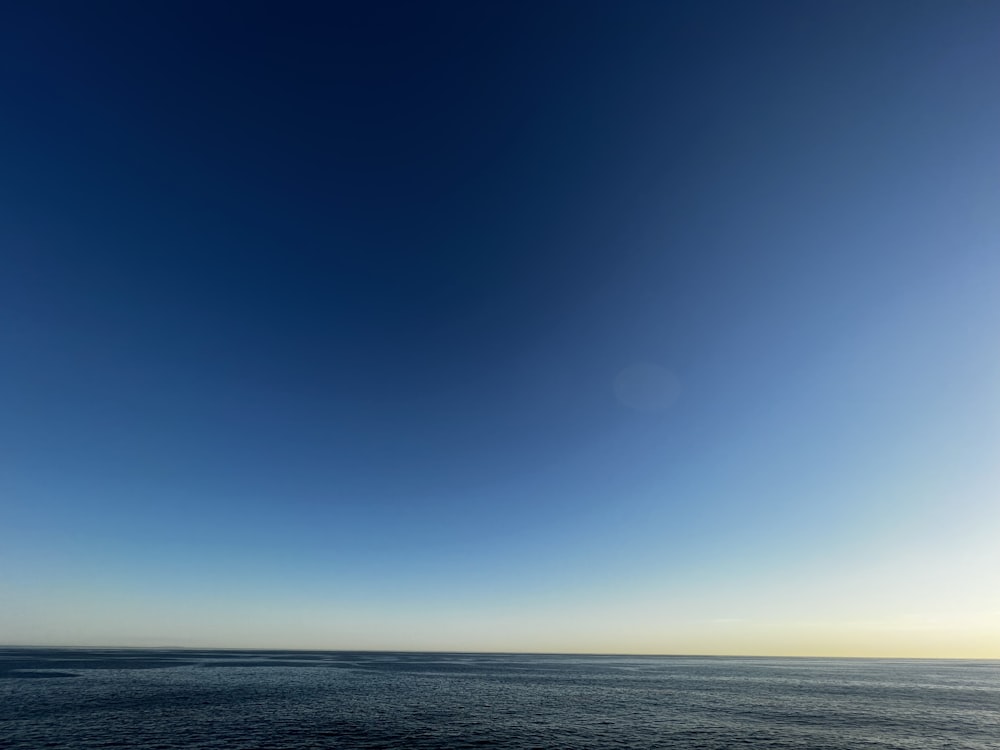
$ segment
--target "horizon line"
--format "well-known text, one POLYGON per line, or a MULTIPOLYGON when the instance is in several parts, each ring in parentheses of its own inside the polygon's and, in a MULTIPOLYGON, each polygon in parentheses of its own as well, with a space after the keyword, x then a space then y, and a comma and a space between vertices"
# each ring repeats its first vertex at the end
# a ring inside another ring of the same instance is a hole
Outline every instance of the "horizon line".
POLYGON ((940 661, 1000 661, 1000 656, 884 656, 796 654, 662 653, 608 652, 507 651, 479 651, 428 649, 424 650, 404 649, 360 649, 306 648, 302 647, 290 648, 267 647, 148 645, 144 646, 24 644, 0 644, 0 649, 58 649, 138 651, 143 650, 181 651, 284 652, 313 653, 393 654, 479 655, 488 656, 521 656, 616 657, 746 659, 807 659, 846 660, 940 661))

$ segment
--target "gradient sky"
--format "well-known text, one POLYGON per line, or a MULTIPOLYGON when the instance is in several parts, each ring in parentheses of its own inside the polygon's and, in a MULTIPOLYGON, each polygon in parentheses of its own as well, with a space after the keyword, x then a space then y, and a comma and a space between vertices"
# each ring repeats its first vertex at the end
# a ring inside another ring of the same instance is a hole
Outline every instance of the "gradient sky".
POLYGON ((0 28, 0 643, 534 651, 1000 657, 1000 4, 987 2, 551 2, 535 3, 236 3, 5 3, 0 28))

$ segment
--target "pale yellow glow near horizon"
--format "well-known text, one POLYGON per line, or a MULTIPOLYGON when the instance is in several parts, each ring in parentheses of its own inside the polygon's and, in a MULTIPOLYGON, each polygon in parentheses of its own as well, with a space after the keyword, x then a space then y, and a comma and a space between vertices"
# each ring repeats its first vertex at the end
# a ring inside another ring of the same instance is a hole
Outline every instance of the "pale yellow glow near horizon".
POLYGON ((143 586, 68 580, 58 587, 0 585, 0 645, 119 646, 502 652, 682 654, 773 656, 1000 659, 1000 505, 992 503, 993 483, 983 481, 962 505, 941 506, 918 533, 901 533, 883 548, 841 558, 804 563, 673 569, 667 565, 612 583, 581 580, 539 591, 417 592, 404 600, 376 588, 362 598, 315 590, 292 590, 265 598, 253 596, 252 588, 238 593, 207 589, 182 601, 143 586))
MULTIPOLYGON (((36 611, 37 628, 14 639, 14 645, 193 647, 500 652, 681 654, 774 656, 1000 659, 1000 608, 988 611, 985 606, 952 613, 931 611, 894 614, 883 612, 866 616, 858 604, 838 618, 809 602, 801 610, 814 609, 815 618, 764 616, 762 609, 744 616, 695 618, 675 614, 686 607, 705 611, 705 601, 616 602, 614 608, 602 607, 599 602, 559 602, 549 608, 464 611, 459 603, 441 613, 394 611, 389 607, 329 606, 270 608, 258 603, 219 602, 214 611, 204 607, 172 619, 168 610, 118 608, 120 631, 109 631, 105 624, 109 612, 98 604, 91 611, 58 607, 36 611), (68 641, 57 628, 45 625, 72 616, 76 638, 68 641)), ((738 609, 742 603, 734 597, 729 603, 738 609)))

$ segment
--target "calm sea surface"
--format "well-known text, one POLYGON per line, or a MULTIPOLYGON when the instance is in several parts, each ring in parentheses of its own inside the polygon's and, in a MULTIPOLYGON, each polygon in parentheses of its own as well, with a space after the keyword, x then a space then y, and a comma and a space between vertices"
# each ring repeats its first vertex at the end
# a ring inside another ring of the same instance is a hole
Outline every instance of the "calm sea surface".
POLYGON ((1000 748, 1000 662, 652 657, 613 657, 325 652, 0 649, 0 747, 9 748, 364 748, 681 748, 912 749, 1000 748))

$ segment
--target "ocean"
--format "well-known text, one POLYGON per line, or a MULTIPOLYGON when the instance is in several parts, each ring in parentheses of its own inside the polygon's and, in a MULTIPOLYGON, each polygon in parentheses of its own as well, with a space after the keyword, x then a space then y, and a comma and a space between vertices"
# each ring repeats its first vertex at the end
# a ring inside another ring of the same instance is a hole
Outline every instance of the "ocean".
POLYGON ((0 748, 268 749, 273 750, 403 748, 450 750, 478 748, 595 750, 603 748, 653 749, 940 750, 1000 748, 1000 661, 599 656, 183 650, 104 650, 0 648, 0 748))

